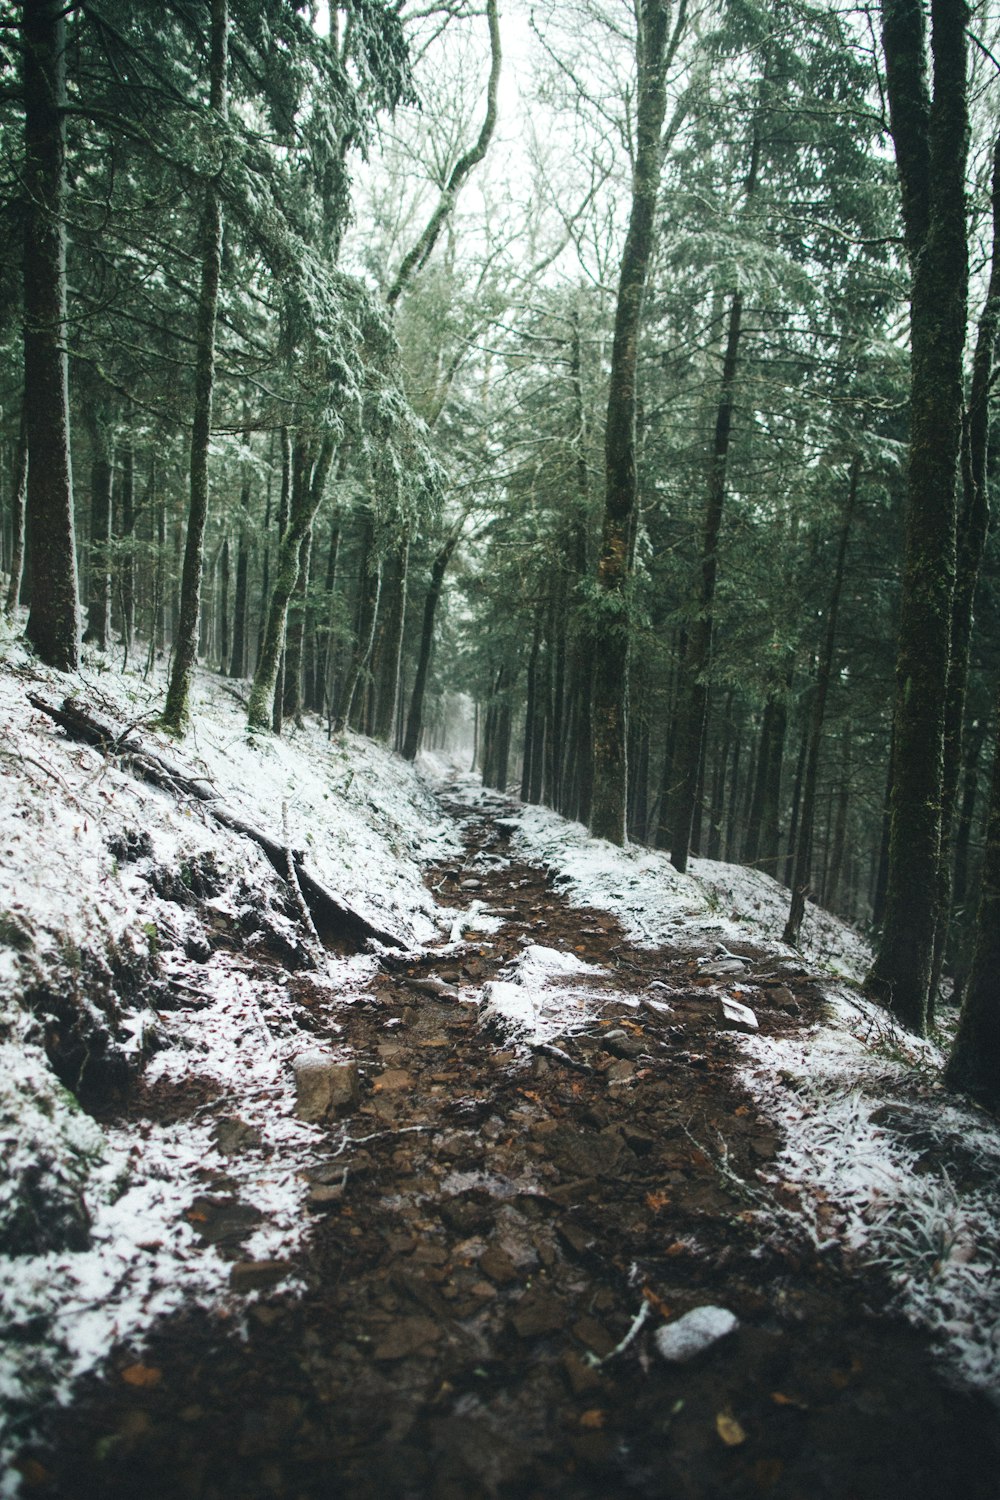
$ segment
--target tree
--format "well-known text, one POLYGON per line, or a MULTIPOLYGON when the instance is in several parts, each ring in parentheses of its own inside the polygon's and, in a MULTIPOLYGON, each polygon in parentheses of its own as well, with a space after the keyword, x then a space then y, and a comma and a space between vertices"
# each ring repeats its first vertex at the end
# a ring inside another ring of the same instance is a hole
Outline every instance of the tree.
MULTIPOLYGON (((185 727, 189 711, 190 687, 196 658, 201 595, 204 532, 208 511, 209 489, 208 463, 215 375, 215 349, 222 260, 223 220, 220 188, 214 173, 205 184, 200 245, 201 274, 196 333, 195 401, 191 434, 190 469, 190 498, 177 635, 174 642, 172 667, 162 719, 163 727, 178 735, 185 727)), ((209 110, 218 122, 220 139, 224 139, 228 110, 229 0, 211 0, 209 110)))
POLYGON ((59 0, 23 0, 22 39, 25 136, 24 323, 24 403, 28 462, 26 499, 31 575, 31 600, 26 635, 44 663, 65 670, 75 670, 79 659, 80 618, 74 532, 66 330, 65 148, 66 39, 65 10, 59 0))
POLYGON ((924 13, 920 0, 883 0, 883 36, 887 84, 910 271, 911 351, 908 506, 899 636, 888 866, 884 928, 867 985, 870 993, 888 1005, 904 1024, 921 1034, 926 1030, 936 928, 939 921, 939 863, 942 856, 945 712, 955 577, 956 493, 962 425, 962 357, 965 344, 968 272, 965 172, 969 130, 966 73, 967 7, 963 0, 932 0, 930 48, 933 67, 933 94, 928 87, 924 13))
POLYGON ((645 291, 656 238, 656 210, 662 166, 668 68, 683 28, 686 11, 682 2, 671 35, 668 0, 640 0, 636 8, 636 132, 630 219, 620 266, 605 436, 605 507, 597 569, 599 615, 593 687, 593 795, 590 818, 591 833, 622 845, 626 840, 629 625, 628 590, 638 489, 636 458, 636 389, 639 339, 645 291))

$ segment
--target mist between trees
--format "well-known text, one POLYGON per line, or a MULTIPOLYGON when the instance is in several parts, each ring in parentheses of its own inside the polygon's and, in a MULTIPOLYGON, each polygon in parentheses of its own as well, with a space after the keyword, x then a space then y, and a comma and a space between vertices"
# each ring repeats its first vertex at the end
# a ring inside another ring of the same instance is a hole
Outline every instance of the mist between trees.
POLYGON ((171 657, 164 723, 183 734, 196 659, 243 683, 252 733, 276 733, 308 712, 376 736, 410 757, 447 739, 449 707, 465 695, 484 781, 585 821, 598 836, 663 846, 681 871, 692 854, 755 865, 789 887, 787 941, 795 943, 808 896, 875 935, 870 991, 919 1033, 933 1025, 940 994, 966 1002, 949 1075, 987 1103, 1000 1097, 1000 789, 989 789, 998 665, 997 550, 989 535, 991 394, 1000 296, 997 11, 958 0, 895 0, 853 9, 802 0, 575 0, 555 6, 355 0, 317 15, 282 0, 209 0, 159 5, 0 3, 2 520, 6 603, 47 665, 73 671, 84 640, 114 665, 171 657))

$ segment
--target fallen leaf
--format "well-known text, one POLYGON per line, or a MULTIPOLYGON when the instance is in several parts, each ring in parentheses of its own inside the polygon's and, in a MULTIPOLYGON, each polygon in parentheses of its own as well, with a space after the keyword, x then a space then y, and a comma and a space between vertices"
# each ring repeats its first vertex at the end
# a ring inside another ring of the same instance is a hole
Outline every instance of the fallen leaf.
POLYGON ((740 1117, 746 1116, 750 1113, 749 1106, 744 1104, 737 1107, 734 1112, 735 1116, 740 1117))
POLYGON ((586 1430, 599 1430, 605 1426, 607 1418, 607 1412, 601 1409, 595 1409, 586 1410, 579 1418, 579 1426, 586 1430))
POLYGON ((798 1398, 787 1395, 781 1392, 772 1392, 771 1399, 776 1405, 784 1407, 792 1407, 801 1410, 808 1410, 807 1403, 798 1398))
POLYGON ((715 1422, 717 1433, 725 1445, 729 1447, 739 1446, 746 1441, 746 1434, 740 1423, 733 1417, 727 1413, 718 1413, 715 1422))
POLYGON ((670 1195, 660 1189, 648 1192, 645 1196, 645 1201, 648 1208, 654 1212, 659 1212, 671 1202, 670 1195))
POLYGON ((671 1307, 647 1285, 642 1288, 643 1296, 652 1308, 664 1318, 670 1318, 672 1311, 671 1307))
POLYGON ((141 1363, 137 1363, 127 1367, 121 1371, 121 1377, 127 1384, 139 1388, 147 1389, 155 1387, 162 1381, 162 1370, 156 1367, 148 1367, 141 1363))

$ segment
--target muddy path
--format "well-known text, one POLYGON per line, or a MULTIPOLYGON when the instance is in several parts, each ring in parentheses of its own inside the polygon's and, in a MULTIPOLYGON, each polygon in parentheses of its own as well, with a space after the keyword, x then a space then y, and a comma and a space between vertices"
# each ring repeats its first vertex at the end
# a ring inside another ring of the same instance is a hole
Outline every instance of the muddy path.
MULTIPOLYGON (((361 1098, 329 1125, 329 1159, 311 1172, 312 1233, 296 1268, 308 1290, 292 1300, 267 1291, 267 1268, 237 1270, 264 1285, 242 1328, 198 1313, 163 1323, 142 1352, 122 1348, 106 1378, 92 1380, 23 1457, 26 1492, 46 1495, 224 1500, 342 1496, 347 1500, 476 1500, 480 1497, 858 1497, 991 1497, 1000 1471, 996 1413, 984 1402, 946 1387, 921 1336, 883 1312, 887 1295, 879 1280, 815 1255, 795 1232, 761 1245, 759 1169, 774 1157, 778 1141, 733 1080, 734 1037, 716 1025, 717 983, 698 972, 705 953, 634 948, 608 915, 568 907, 539 868, 511 862, 501 803, 448 807, 463 822, 465 860, 428 872, 445 903, 470 911, 464 947, 385 964, 364 998, 335 1016, 361 1064, 361 1098), (584 1024, 531 1050, 471 1001, 531 943, 605 970, 582 981, 584 1024), (667 1320, 709 1303, 736 1315, 740 1327, 690 1363, 668 1364, 654 1341, 667 1320), (476 939, 475 914, 484 906, 507 915, 500 930, 476 939)), ((750 949, 762 1031, 788 1031, 814 1016, 820 999, 808 981, 750 949)), ((236 1268, 248 1226, 218 1177, 193 1211, 236 1268)), ((332 1017, 301 974, 289 979, 320 1036, 332 1017)))

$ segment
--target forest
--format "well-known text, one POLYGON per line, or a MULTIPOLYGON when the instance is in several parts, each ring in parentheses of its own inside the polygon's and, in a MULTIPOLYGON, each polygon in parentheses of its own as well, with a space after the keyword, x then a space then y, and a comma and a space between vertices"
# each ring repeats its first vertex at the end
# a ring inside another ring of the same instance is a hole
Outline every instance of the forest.
MULTIPOLYGON (((290 970, 323 970, 322 952, 379 952, 388 975, 429 940, 423 890, 359 861, 368 835, 299 791, 313 775, 371 802, 357 817, 396 817, 472 933, 490 932, 489 820, 559 883, 572 881, 577 836, 609 874, 570 899, 621 921, 635 970, 643 943, 694 951, 683 880, 704 883, 730 975, 775 953, 791 1016, 812 1012, 814 970, 833 963, 873 1033, 929 1076, 939 1110, 968 1109, 987 1133, 1000 1105, 1000 555, 989 517, 996 478, 994 383, 1000 316, 1000 13, 986 0, 559 0, 161 0, 0 0, 0 667, 10 722, 0 739, 1 777, 39 774, 25 702, 65 751, 55 793, 88 836, 92 789, 70 754, 96 757, 249 844, 285 894, 256 897, 266 938, 290 970), (408 780, 415 765, 477 845, 457 876, 456 855, 408 780), (629 916, 617 886, 657 870, 647 916, 629 916), (340 866, 318 854, 324 837, 345 839, 340 866), (232 754, 207 749, 224 719, 232 754)), ((47 1066, 96 1119, 135 1086, 139 1057, 116 1057, 133 985, 164 984, 162 916, 144 917, 141 961, 111 959, 102 1019, 72 1011, 52 973, 26 979, 33 935, 15 860, 0 902, 0 988, 36 1019, 0 1023, 0 1045, 42 1026, 47 1066)), ((658 1457, 640 1482, 586 1452, 563 1490, 543 1470, 408 1481, 386 1468, 372 1495, 664 1494, 658 1457)), ((677 1494, 796 1494, 804 1469, 766 1483, 757 1468, 694 1482, 677 1494)), ((153 855, 140 806, 107 842, 115 870, 153 855)), ((41 1493, 90 1494, 45 1458, 19 1461, 21 1480, 41 1493)), ((202 1478, 165 1494, 313 1494, 243 1472, 231 1492, 202 1478)), ((558 1029, 533 1035, 546 1068, 595 1072, 558 1029)), ((215 876, 184 856, 182 903, 200 900, 210 948, 215 876)), ((14 1255, 78 1248, 66 1226, 18 1240, 14 1255)), ((592 927, 568 928, 560 946, 596 962, 592 927)), ((716 1420, 723 1450, 744 1451, 725 1408, 716 1420)), ((74 953, 99 942, 82 905, 74 953)))

